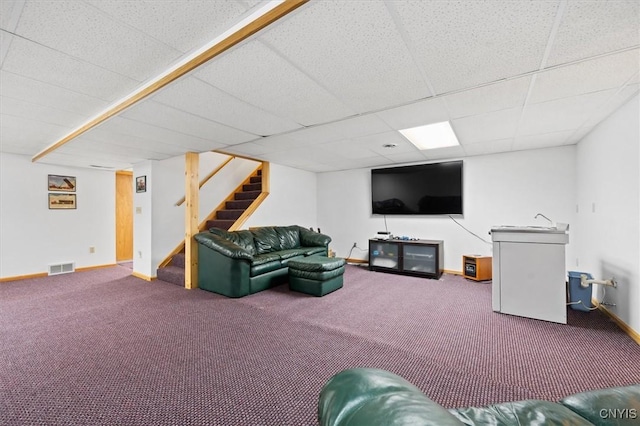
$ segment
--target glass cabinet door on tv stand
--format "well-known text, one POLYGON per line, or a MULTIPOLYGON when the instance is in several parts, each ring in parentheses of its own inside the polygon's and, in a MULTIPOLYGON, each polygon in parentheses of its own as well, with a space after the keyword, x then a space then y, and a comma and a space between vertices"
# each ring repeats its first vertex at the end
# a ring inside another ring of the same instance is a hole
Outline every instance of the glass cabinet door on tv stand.
POLYGON ((369 269, 374 271, 394 273, 419 276, 431 278, 438 278, 442 275, 444 262, 443 255, 443 241, 439 240, 387 240, 369 239, 369 269))

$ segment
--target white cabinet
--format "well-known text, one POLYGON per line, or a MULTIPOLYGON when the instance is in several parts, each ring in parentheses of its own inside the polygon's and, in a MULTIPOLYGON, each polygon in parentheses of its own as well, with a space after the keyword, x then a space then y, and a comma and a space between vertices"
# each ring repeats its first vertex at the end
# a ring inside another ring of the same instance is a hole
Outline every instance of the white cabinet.
POLYGON ((535 227, 498 227, 491 230, 493 245, 492 309, 497 312, 531 318, 566 324, 566 281, 565 246, 568 242, 568 234, 555 228, 535 227))

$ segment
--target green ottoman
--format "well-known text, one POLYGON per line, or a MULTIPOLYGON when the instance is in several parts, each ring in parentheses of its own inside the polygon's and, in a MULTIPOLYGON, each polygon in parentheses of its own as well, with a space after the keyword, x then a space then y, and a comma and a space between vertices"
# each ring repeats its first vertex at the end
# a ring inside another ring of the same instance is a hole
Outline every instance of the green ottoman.
POLYGON ((323 256, 310 256, 304 258, 292 260, 288 262, 289 272, 289 285, 290 289, 296 291, 316 296, 323 296, 340 288, 343 286, 343 275, 345 268, 345 260, 342 258, 330 258, 323 256))

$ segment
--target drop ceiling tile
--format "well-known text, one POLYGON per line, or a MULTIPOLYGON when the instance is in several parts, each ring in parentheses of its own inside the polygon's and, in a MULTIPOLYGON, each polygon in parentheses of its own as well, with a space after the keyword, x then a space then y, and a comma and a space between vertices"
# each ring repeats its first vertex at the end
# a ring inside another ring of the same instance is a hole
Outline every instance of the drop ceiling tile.
POLYGON ((522 109, 521 107, 514 108, 461 118, 452 121, 452 127, 461 144, 465 145, 480 142, 511 138, 515 136, 522 109))
POLYGON ((530 103, 536 103, 593 92, 620 87, 640 70, 640 48, 614 55, 606 56, 543 72, 538 74, 529 100, 530 103))
POLYGON ((303 128, 286 134, 287 138, 291 140, 295 140, 300 146, 317 145, 345 138, 336 126, 324 125, 312 126, 314 127, 303 128))
POLYGON ((470 144, 466 144, 462 147, 467 156, 481 155, 486 155, 490 154, 510 151, 513 143, 513 138, 509 138, 507 139, 502 139, 470 144))
POLYGON ((224 147, 219 150, 226 153, 242 155, 249 156, 259 156, 268 152, 271 152, 271 150, 263 145, 253 142, 248 142, 246 143, 224 147))
MULTIPOLYGON (((86 157, 75 154, 69 154, 54 152, 37 161, 38 163, 45 164, 50 164, 77 167, 90 168, 103 171, 108 172, 130 168, 131 164, 111 160, 109 161, 103 161, 90 157, 86 157), (90 167, 93 165, 99 167, 90 167)), ((82 206, 83 200, 78 200, 79 206, 82 206)))
POLYGON ((574 133, 573 129, 568 131, 554 132, 552 133, 521 136, 516 137, 513 144, 513 150, 530 149, 534 149, 558 146, 567 144, 568 138, 574 133))
POLYGON ((7 97, 17 99, 34 104, 40 105, 87 116, 90 116, 104 109, 108 106, 108 102, 102 100, 94 97, 79 93, 46 83, 3 71, 0 71, 0 94, 7 97))
POLYGON ((618 1, 567 1, 562 21, 559 27, 547 62, 548 66, 557 65, 621 49, 638 45, 640 41, 639 33, 640 29, 640 3, 636 0, 618 1))
POLYGON ((462 146, 456 146, 452 147, 449 147, 423 151, 423 155, 429 160, 451 159, 458 158, 464 156, 464 150, 462 146))
POLYGON ((15 145, 22 145, 30 148, 30 154, 35 154, 41 150, 56 142, 70 132, 73 128, 40 122, 25 118, 5 115, 3 112, 0 116, 1 131, 0 134, 0 145, 8 144, 15 145))
POLYGON ((115 117, 99 126, 100 130, 104 132, 109 132, 113 137, 132 136, 136 138, 140 141, 145 140, 157 144, 159 152, 176 152, 179 154, 190 151, 203 151, 212 150, 226 145, 224 144, 181 133, 171 130, 158 127, 134 120, 121 117, 115 117))
POLYGON ((539 68, 555 17, 559 1, 531 2, 437 1, 411 2, 389 2, 389 6, 396 9, 401 23, 414 48, 416 57, 432 84, 437 95, 519 75, 539 68))
POLYGON ((230 1, 190 0, 187 8, 183 0, 142 1, 100 0, 90 0, 86 2, 101 10, 115 19, 141 31, 166 44, 183 52, 189 52, 206 44, 231 27, 243 14, 258 2, 245 6, 240 2, 230 1))
POLYGON ((374 114, 370 114, 368 115, 358 116, 335 122, 322 126, 327 133, 336 135, 337 138, 344 139, 348 139, 380 133, 391 130, 387 124, 374 114))
POLYGON ((431 94, 384 3, 380 2, 352 2, 334 1, 309 2, 285 20, 267 29, 259 38, 266 43, 357 112, 363 113, 428 97, 431 94))
POLYGON ((128 118, 154 126, 178 132, 184 134, 197 137, 201 139, 215 142, 219 144, 231 145, 246 142, 257 138, 258 136, 250 133, 244 132, 168 106, 157 102, 149 101, 143 101, 124 111, 121 117, 128 118))
POLYGON ((93 164, 103 164, 111 162, 116 162, 122 164, 127 164, 131 165, 146 160, 148 154, 136 155, 131 152, 123 152, 123 147, 119 147, 105 148, 102 143, 92 143, 74 144, 72 147, 67 144, 53 152, 66 155, 82 157, 86 159, 90 159, 93 164))
POLYGON ((270 136, 258 139, 254 141, 256 145, 260 145, 264 147, 270 152, 274 152, 292 149, 296 149, 306 145, 302 143, 298 138, 293 137, 293 134, 284 134, 278 135, 270 136))
POLYGON ((446 106, 442 98, 433 98, 386 110, 374 114, 379 117, 393 129, 398 130, 439 122, 448 121, 449 117, 446 106))
POLYGON ((395 164, 400 164, 418 162, 422 162, 427 160, 422 151, 417 150, 414 152, 409 152, 394 154, 384 154, 384 157, 388 159, 395 164))
POLYGON ((318 145, 318 148, 333 155, 338 158, 353 160, 364 159, 378 156, 379 155, 361 144, 357 144, 350 140, 341 140, 318 145))
POLYGON ((448 110, 452 119, 496 111, 523 106, 530 86, 531 77, 526 77, 509 80, 445 96, 443 98, 446 103, 448 110))
POLYGON ((72 128, 77 127, 84 123, 89 117, 87 116, 36 104, 25 102, 21 100, 4 96, 0 96, 0 110, 9 117, 18 117, 39 122, 72 128))
POLYGON ((67 55, 15 36, 3 65, 3 70, 18 75, 104 100, 111 101, 121 98, 132 91, 138 86, 138 82, 132 79, 71 57, 67 55))
POLYGON ((115 156, 123 156, 122 160, 127 159, 128 162, 133 164, 140 161, 139 159, 164 159, 174 155, 167 154, 160 151, 157 144, 154 145, 147 142, 147 146, 142 146, 142 144, 130 143, 128 139, 114 138, 104 138, 102 141, 99 135, 92 133, 86 133, 62 146, 59 151, 69 153, 83 153, 87 156, 92 156, 99 159, 103 154, 107 154, 115 156))
POLYGON ((325 89, 259 41, 252 41, 236 48, 199 68, 194 75, 214 86, 248 103, 275 115, 284 117, 306 126, 328 122, 354 115, 355 111, 348 107, 325 89), (242 70, 241 78, 238 78, 238 70, 242 70))
POLYGON ((181 56, 181 52, 145 34, 119 22, 83 2, 75 1, 26 1, 16 32, 20 36, 83 61, 139 81, 143 81, 158 74, 165 69, 167 64, 173 62, 181 56))
POLYGON ((153 100, 164 104, 245 132, 263 136, 281 133, 302 127, 300 125, 286 118, 276 116, 235 98, 228 94, 194 77, 187 77, 176 82, 155 94, 153 100))
POLYGON ((405 138, 397 131, 393 130, 393 131, 386 132, 363 136, 351 139, 354 144, 360 147, 369 149, 377 154, 385 156, 392 153, 396 154, 403 153, 414 153, 419 152, 419 149, 405 138), (395 147, 389 148, 383 145, 395 144, 395 147))
POLYGON ((23 3, 25 2, 13 0, 7 0, 0 2, 0 28, 5 30, 11 33, 15 32, 15 26, 16 26, 24 4, 23 3))
MULTIPOLYGON (((88 140, 126 147, 133 147, 155 153, 161 156, 175 156, 184 154, 185 149, 178 146, 169 144, 146 138, 118 132, 114 127, 106 127, 105 124, 95 128, 81 136, 76 140, 85 144, 84 140, 88 140)), ((156 159, 155 157, 150 159, 156 159)))
POLYGON ((528 105, 525 110, 518 131, 518 135, 521 136, 550 133, 558 132, 566 130, 573 130, 579 127, 595 113, 601 105, 605 104, 608 100, 616 91, 615 89, 592 93, 540 103, 528 105))

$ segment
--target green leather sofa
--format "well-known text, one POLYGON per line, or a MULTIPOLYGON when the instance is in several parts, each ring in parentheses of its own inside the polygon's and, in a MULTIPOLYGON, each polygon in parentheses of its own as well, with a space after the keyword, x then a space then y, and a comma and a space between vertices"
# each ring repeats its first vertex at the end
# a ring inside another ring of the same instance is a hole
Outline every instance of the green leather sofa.
POLYGON ((195 239, 198 244, 198 284, 199 288, 235 298, 246 296, 286 282, 288 278, 288 261, 301 257, 317 255, 327 256, 330 237, 293 224, 292 226, 251 228, 251 230, 229 231, 215 228, 196 234, 195 239))
POLYGON ((624 387, 602 389, 571 395, 557 402, 530 400, 503 403, 482 407, 472 407, 447 410, 430 399, 418 388, 399 376, 384 370, 368 368, 357 368, 342 371, 330 379, 323 388, 319 399, 318 416, 320 426, 433 426, 492 425, 496 426, 531 425, 549 426, 556 425, 577 425, 628 426, 640 424, 640 384, 624 387))

